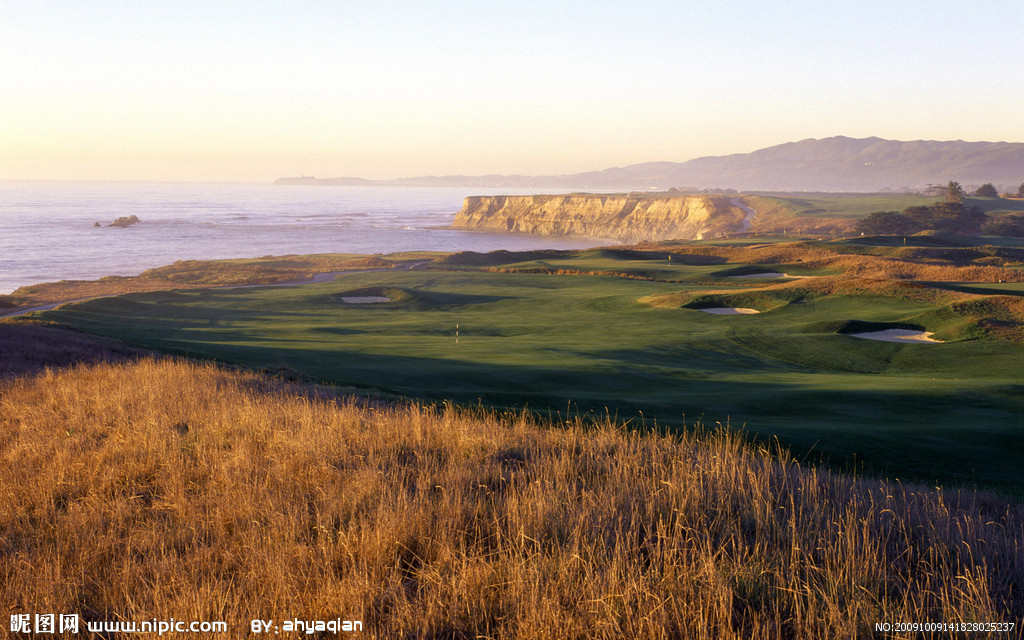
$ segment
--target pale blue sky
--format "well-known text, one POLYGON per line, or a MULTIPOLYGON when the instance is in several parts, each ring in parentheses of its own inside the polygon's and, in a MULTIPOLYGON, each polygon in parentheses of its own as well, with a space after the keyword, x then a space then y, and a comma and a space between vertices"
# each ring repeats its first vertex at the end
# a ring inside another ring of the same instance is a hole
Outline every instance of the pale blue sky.
POLYGON ((182 1, 163 3, 105 1, 4 3, 0 16, 0 179, 267 180, 286 175, 393 177, 428 174, 555 173, 583 171, 652 160, 684 161, 698 156, 744 152, 790 140, 829 136, 1024 141, 1024 83, 1021 78, 1024 2, 761 2, 729 0, 702 2, 472 2, 182 1))

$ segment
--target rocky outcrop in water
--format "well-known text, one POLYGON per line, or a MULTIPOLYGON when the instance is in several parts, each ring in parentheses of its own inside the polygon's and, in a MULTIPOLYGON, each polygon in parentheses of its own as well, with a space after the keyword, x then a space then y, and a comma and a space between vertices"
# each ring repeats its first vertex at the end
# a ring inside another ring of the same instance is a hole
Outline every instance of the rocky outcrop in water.
POLYGON ((125 228, 131 225, 139 223, 140 219, 135 215, 129 215, 131 216, 119 217, 108 226, 125 228))
POLYGON ((463 209, 456 214, 453 228, 554 235, 577 235, 607 238, 631 243, 646 240, 689 239, 704 239, 718 237, 740 230, 746 215, 742 208, 733 204, 730 197, 627 194, 613 195, 570 194, 564 195, 506 196, 472 196, 465 199, 463 209))

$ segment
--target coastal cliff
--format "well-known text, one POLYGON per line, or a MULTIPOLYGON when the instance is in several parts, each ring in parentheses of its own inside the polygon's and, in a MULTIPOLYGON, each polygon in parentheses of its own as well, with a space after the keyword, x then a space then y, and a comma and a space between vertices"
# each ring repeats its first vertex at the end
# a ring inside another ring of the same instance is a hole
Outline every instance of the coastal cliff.
POLYGON ((614 239, 625 242, 673 239, 707 239, 738 231, 744 227, 745 211, 735 200, 724 196, 686 196, 630 194, 613 195, 569 194, 564 195, 506 196, 472 196, 465 199, 463 208, 456 214, 453 228, 554 235, 579 235, 614 239))

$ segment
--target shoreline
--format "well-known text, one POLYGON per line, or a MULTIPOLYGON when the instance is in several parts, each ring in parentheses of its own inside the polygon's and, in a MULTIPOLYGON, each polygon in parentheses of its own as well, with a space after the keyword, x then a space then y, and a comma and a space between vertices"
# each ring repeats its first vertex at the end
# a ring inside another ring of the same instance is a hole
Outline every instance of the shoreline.
MULTIPOLYGON (((7 292, 0 292, 0 300, 13 296, 21 289, 53 285, 64 282, 75 283, 95 283, 107 278, 131 279, 140 277, 149 271, 162 269, 179 262, 225 263, 233 261, 258 260, 265 258, 277 258, 340 255, 344 254, 368 258, 375 255, 386 256, 407 253, 457 253, 463 251, 475 251, 483 253, 496 250, 523 251, 532 249, 516 247, 511 248, 503 247, 488 249, 459 247, 444 249, 401 249, 382 254, 370 253, 324 252, 275 254, 256 256, 236 256, 221 258, 182 258, 153 265, 139 267, 139 271, 126 275, 105 273, 92 279, 79 279, 74 276, 62 277, 58 275, 51 279, 34 281, 19 285, 7 292)), ((533 240, 545 245, 547 241, 564 240, 570 243, 588 244, 586 246, 565 247, 560 250, 579 250, 628 244, 614 239, 591 236, 535 234, 484 229, 474 229, 454 227, 449 225, 419 226, 421 231, 446 231, 485 236, 507 237, 525 240, 533 240)), ((0 308, 0 318, 9 315, 0 308)))
POLYGON ((63 181, 37 180, 6 182, 5 201, 0 208, 0 233, 9 248, 6 268, 0 274, 0 297, 21 288, 64 280, 91 280, 114 274, 124 278, 180 260, 210 260, 293 254, 355 253, 359 254, 390 253, 411 249, 455 252, 459 251, 522 250, 529 248, 576 248, 596 240, 535 235, 478 234, 450 227, 466 196, 505 190, 432 187, 307 189, 279 187, 266 183, 170 181, 63 181), (137 213, 142 222, 128 229, 105 229, 113 219, 137 213), (93 225, 100 221, 104 232, 93 225))

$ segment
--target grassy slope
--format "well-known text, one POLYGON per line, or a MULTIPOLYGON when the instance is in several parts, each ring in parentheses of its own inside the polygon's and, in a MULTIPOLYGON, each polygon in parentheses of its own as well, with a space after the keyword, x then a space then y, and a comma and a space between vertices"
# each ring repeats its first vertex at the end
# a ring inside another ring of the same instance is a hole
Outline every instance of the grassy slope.
MULTIPOLYGON (((766 294, 742 292, 757 282, 724 278, 720 272, 737 266, 713 255, 676 255, 675 261, 640 259, 623 252, 596 251, 570 255, 553 254, 516 264, 492 265, 487 268, 570 273, 589 270, 684 282, 660 282, 601 276, 479 272, 387 272, 349 275, 334 283, 298 288, 150 293, 74 305, 47 317, 154 348, 271 369, 289 368, 319 380, 427 399, 530 408, 542 411, 594 411, 681 425, 685 417, 742 424, 755 433, 776 435, 799 450, 823 453, 840 463, 858 462, 901 477, 974 482, 1020 492, 1024 483, 1019 464, 1024 447, 1019 416, 1024 412, 1019 382, 1024 373, 1021 346, 989 338, 938 345, 902 345, 863 341, 836 334, 832 323, 848 320, 921 323, 949 340, 974 336, 962 324, 972 320, 947 311, 949 292, 906 297, 855 286, 829 295, 788 287, 766 294), (721 317, 681 308, 695 292, 721 290, 725 300, 770 311, 759 316, 721 317), (349 291, 390 294, 397 302, 365 306, 340 304, 338 295, 349 291), (643 304, 640 299, 679 296, 673 305, 643 304)), ((787 271, 815 272, 805 263, 787 265, 787 271)))
POLYGON ((361 619, 374 637, 609 638, 657 637, 802 639, 870 636, 879 621, 1021 621, 1024 566, 1018 545, 1024 534, 1024 511, 991 497, 839 476, 803 467, 781 455, 745 448, 730 433, 700 432, 679 438, 639 435, 618 424, 590 428, 575 422, 538 426, 523 416, 407 407, 372 409, 319 397, 321 391, 203 365, 145 360, 133 364, 80 367, 0 382, 0 599, 3 611, 79 612, 87 619, 228 621, 231 637, 243 637, 254 618, 361 619))
MULTIPOLYGON (((770 195, 743 195, 743 201, 758 212, 751 230, 754 234, 789 233, 816 235, 853 234, 856 221, 878 211, 901 211, 912 206, 931 205, 941 197, 904 194, 781 194, 770 195)), ((1024 212, 1024 200, 1010 199, 969 197, 965 203, 980 208, 991 216, 996 217, 1024 212)))
MULTIPOLYGON (((385 268, 393 266, 394 262, 375 257, 351 254, 320 254, 308 256, 292 256, 204 261, 187 260, 148 270, 137 276, 109 276, 93 281, 68 280, 22 287, 8 295, 0 295, 0 313, 20 307, 29 307, 60 301, 146 291, 290 282, 307 280, 317 273, 346 270, 385 268)), ((412 259, 402 254, 393 254, 393 260, 412 259)))
POLYGON ((830 236, 854 233, 854 223, 876 211, 903 210, 909 206, 930 204, 935 201, 935 197, 899 194, 877 195, 853 194, 816 194, 802 195, 781 194, 777 195, 754 195, 742 196, 745 204, 757 211, 750 231, 755 235, 771 234, 822 235, 830 236))
POLYGON ((47 367, 67 367, 75 364, 109 362, 123 362, 137 359, 152 354, 147 351, 130 347, 118 340, 108 339, 58 326, 35 322, 0 320, 0 378, 18 376, 37 372, 47 367))

